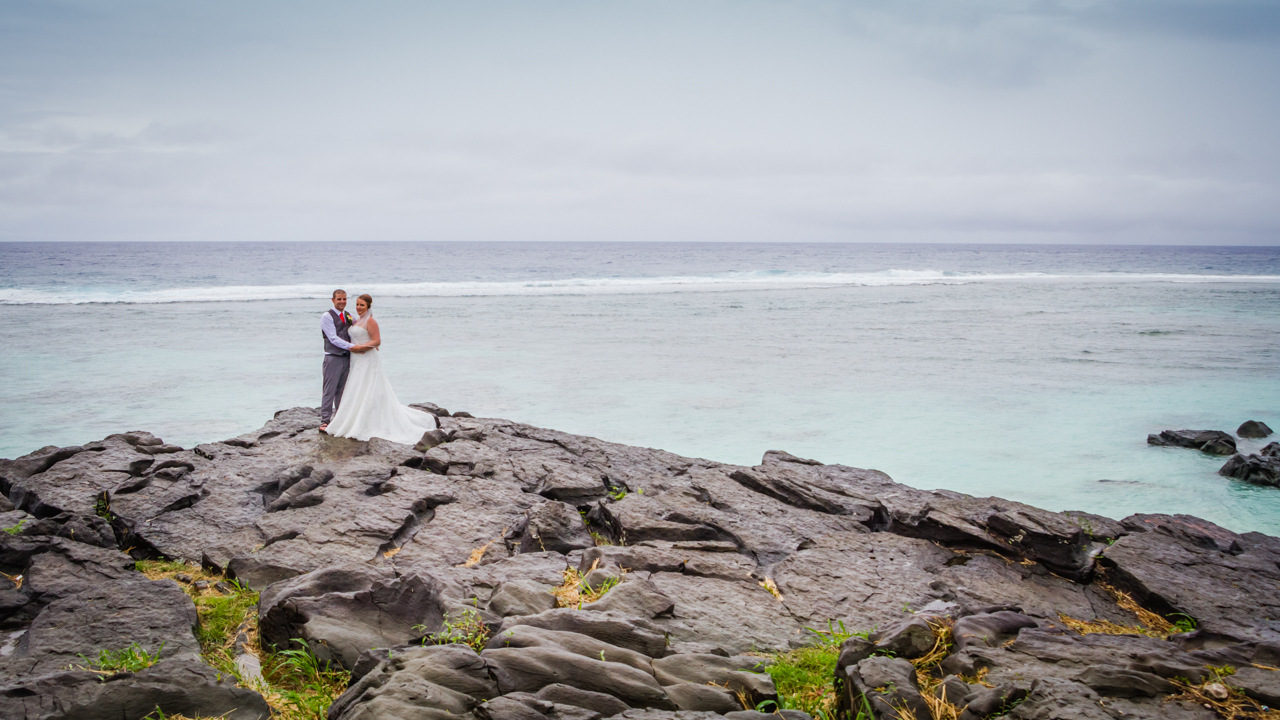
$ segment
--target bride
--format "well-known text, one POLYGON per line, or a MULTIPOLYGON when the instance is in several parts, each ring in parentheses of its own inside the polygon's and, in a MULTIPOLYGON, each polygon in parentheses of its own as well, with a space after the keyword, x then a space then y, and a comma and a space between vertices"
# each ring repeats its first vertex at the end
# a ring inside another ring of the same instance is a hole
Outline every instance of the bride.
POLYGON ((377 437, 405 444, 415 444, 424 433, 437 427, 435 416, 400 404, 382 367, 378 351, 381 340, 378 324, 371 311, 372 297, 366 293, 357 298, 356 306, 358 319, 350 329, 350 338, 356 345, 353 349, 369 348, 370 352, 351 352, 349 373, 340 404, 326 430, 331 435, 353 438, 364 441, 377 437))

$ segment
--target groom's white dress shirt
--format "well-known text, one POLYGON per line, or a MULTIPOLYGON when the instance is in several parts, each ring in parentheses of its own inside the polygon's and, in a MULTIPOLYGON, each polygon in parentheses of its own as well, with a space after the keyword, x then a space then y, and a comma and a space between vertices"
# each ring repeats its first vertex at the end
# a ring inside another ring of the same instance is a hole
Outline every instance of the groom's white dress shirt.
MULTIPOLYGON (((326 311, 322 318, 322 332, 332 345, 345 351, 349 349, 355 345, 337 336, 335 323, 331 312, 326 311)), ((338 355, 338 353, 331 353, 326 351, 326 354, 338 355)))

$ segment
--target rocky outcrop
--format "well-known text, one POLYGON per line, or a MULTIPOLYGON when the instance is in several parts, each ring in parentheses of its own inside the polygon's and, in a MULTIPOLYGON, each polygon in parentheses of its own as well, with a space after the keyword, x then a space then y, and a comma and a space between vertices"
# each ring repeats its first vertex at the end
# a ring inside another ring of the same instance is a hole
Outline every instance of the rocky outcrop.
POLYGON ((1107 575, 1120 589, 1131 593, 1140 604, 1166 616, 1195 618, 1202 641, 1216 643, 1257 641, 1280 644, 1280 540, 1255 533, 1240 535, 1203 520, 1185 515, 1136 515, 1124 520, 1131 532, 1108 548, 1100 561, 1107 569, 1107 575))
MULTIPOLYGON (((752 652, 796 649, 831 622, 875 634, 847 642, 836 672, 843 704, 885 717, 903 707, 922 719, 939 691, 967 717, 1207 717, 1199 706, 1164 703, 1174 678, 1203 678, 1206 665, 1273 666, 1280 657, 1280 541, 1254 533, 1238 534, 1192 517, 1139 515, 1119 520, 1078 512, 1054 513, 1004 499, 909 488, 874 470, 838 466, 770 450, 752 468, 695 459, 426 406, 441 422, 415 446, 320 435, 315 410, 284 410, 256 432, 183 450, 140 431, 0 462, 0 485, 14 509, 0 508, 0 521, 22 526, 0 536, 0 570, 23 581, 0 591, 0 623, 14 634, 0 652, 0 702, 21 702, 19 717, 50 717, 88 702, 117 709, 161 697, 164 712, 251 718, 261 697, 202 674, 190 600, 171 583, 150 582, 131 569, 134 558, 163 557, 198 561, 260 591, 259 628, 264 645, 285 648, 304 643, 320 657, 352 670, 350 689, 330 708, 330 720, 386 718, 757 718, 743 707, 777 700, 777 691, 752 652), (1079 634, 1064 620, 1135 624, 1113 589, 1160 616, 1195 619, 1196 631, 1167 639, 1079 634), (102 683, 66 666, 76 658, 133 643, 162 653, 161 670, 102 683), (939 622, 955 629, 938 690, 919 687, 911 660, 933 652, 939 622), (490 634, 486 644, 420 644, 466 640, 462 626, 490 634), (191 692, 164 690, 174 673, 192 672, 191 692), (574 591, 607 593, 559 608, 574 591)), ((1151 443, 1203 448, 1226 441, 1221 433, 1165 431, 1151 443)), ((1238 685, 1259 699, 1275 691, 1274 677, 1250 672, 1238 685)))
POLYGON ((0 717, 37 719, 72 718, 142 718, 158 709, 170 715, 221 716, 243 720, 265 720, 269 715, 268 705, 256 691, 240 688, 201 661, 195 633, 196 611, 191 599, 172 580, 152 582, 134 570, 134 560, 115 548, 110 526, 100 517, 61 512, 39 520, 28 517, 0 535, 0 626, 8 633, 0 648, 0 717), (131 648, 160 660, 142 671, 102 675, 91 668, 102 652, 117 653, 131 648))
POLYGON ((1280 487, 1280 444, 1272 443, 1263 449, 1261 453, 1248 455, 1238 454, 1231 457, 1219 470, 1220 475, 1237 479, 1253 484, 1276 487, 1280 487))
POLYGON ((353 668, 361 653, 369 648, 394 646, 437 632, 443 624, 446 612, 441 583, 432 577, 416 573, 398 575, 393 568, 355 564, 328 567, 270 585, 259 597, 259 632, 264 648, 297 649, 299 643, 311 649, 323 663, 334 662, 348 669, 353 668))
POLYGON ((137 673, 127 672, 104 677, 93 672, 73 671, 23 677, 0 689, 0 717, 28 720, 116 720, 123 718, 156 717, 157 708, 168 716, 217 717, 232 720, 268 720, 271 710, 258 692, 238 687, 229 679, 195 658, 175 658, 162 661, 137 673))
POLYGON ((1265 438, 1271 435, 1273 431, 1265 423, 1258 421, 1250 420, 1241 424, 1235 433, 1242 438, 1258 439, 1265 438))
POLYGON ((1230 455, 1236 452, 1236 439, 1226 432, 1213 430, 1165 430, 1158 434, 1148 435, 1148 444, 1158 446, 1181 447, 1199 449, 1203 452, 1213 455, 1230 455))

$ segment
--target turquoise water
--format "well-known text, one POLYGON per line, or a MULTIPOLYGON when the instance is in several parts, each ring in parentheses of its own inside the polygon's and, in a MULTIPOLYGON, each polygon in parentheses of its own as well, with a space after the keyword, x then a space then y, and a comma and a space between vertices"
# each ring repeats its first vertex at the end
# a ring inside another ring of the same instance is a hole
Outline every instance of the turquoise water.
POLYGON ((931 246, 407 245, 344 246, 340 256, 367 258, 358 270, 335 270, 316 259, 335 246, 175 246, 1 246, 0 303, 7 303, 15 341, 1 349, 0 455, 13 457, 47 444, 78 444, 126 429, 146 429, 185 446, 258 428, 278 408, 319 402, 319 321, 331 285, 373 293, 384 335, 384 363, 401 398, 723 461, 753 464, 769 449, 885 471, 902 483, 1012 498, 1052 509, 1083 509, 1118 518, 1134 512, 1186 512, 1238 529, 1280 534, 1280 489, 1249 486, 1215 475, 1223 460, 1187 450, 1147 447, 1147 433, 1184 427, 1232 430, 1247 418, 1280 427, 1280 249, 1023 248, 931 246))

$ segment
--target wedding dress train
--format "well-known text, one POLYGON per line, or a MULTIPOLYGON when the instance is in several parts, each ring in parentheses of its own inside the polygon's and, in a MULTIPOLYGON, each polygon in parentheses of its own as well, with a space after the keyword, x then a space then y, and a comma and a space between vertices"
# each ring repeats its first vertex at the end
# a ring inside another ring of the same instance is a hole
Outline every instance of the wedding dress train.
MULTIPOLYGON (((353 438, 364 441, 377 437, 404 444, 416 444, 424 432, 437 428, 436 416, 400 404, 391 385, 382 368, 379 352, 375 349, 362 353, 351 353, 349 373, 340 404, 326 431, 331 435, 353 438)), ((370 336, 364 328, 357 325, 350 328, 351 342, 361 344, 369 342, 370 336)))

